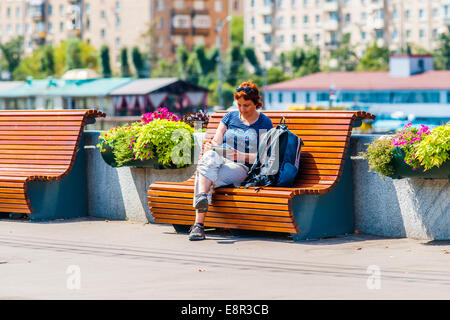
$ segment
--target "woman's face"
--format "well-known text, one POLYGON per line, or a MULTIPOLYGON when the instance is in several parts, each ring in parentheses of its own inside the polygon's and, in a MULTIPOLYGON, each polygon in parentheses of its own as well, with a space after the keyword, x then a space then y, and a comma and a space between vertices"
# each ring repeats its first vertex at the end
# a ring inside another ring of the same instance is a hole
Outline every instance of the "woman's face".
POLYGON ((242 97, 236 100, 238 108, 240 113, 245 115, 249 115, 253 114, 256 110, 256 106, 252 100, 246 100, 242 97))

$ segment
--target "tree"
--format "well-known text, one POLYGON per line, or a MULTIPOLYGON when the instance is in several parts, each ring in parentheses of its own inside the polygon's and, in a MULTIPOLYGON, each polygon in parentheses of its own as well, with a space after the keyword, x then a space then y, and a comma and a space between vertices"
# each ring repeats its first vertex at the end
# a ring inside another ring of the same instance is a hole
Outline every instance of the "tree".
POLYGON ((67 42, 66 70, 77 69, 82 68, 84 67, 82 59, 81 41, 78 39, 72 39, 67 42))
POLYGON ((132 59, 134 67, 136 71, 136 74, 138 78, 144 78, 145 76, 144 64, 144 60, 140 51, 138 47, 134 46, 132 50, 132 59))
POLYGON ((269 68, 267 71, 267 84, 269 84, 281 82, 286 80, 290 78, 289 77, 285 75, 285 74, 281 69, 275 68, 269 68))
POLYGON ((444 33, 440 35, 439 40, 439 47, 434 51, 435 61, 434 60, 436 69, 445 70, 450 70, 450 34, 448 33, 446 34, 444 33))
POLYGON ((341 38, 338 45, 337 49, 332 50, 330 55, 330 59, 335 59, 337 63, 336 62, 336 67, 330 67, 330 71, 354 71, 358 64, 358 60, 354 50, 354 46, 350 45, 351 34, 346 32, 341 38))
POLYGON ((261 67, 257 58, 254 47, 248 46, 244 46, 243 49, 243 54, 246 60, 252 65, 255 70, 256 75, 260 76, 262 73, 261 67))
POLYGON ((130 77, 131 75, 130 68, 128 60, 128 51, 126 47, 122 48, 120 53, 121 61, 121 76, 124 77, 130 77))
POLYGON ((231 33, 231 40, 232 44, 234 42, 242 44, 244 41, 243 36, 244 38, 244 20, 242 16, 233 16, 233 17, 230 23, 231 33))
POLYGON ((53 48, 51 44, 44 46, 43 53, 41 59, 42 69, 48 76, 56 74, 55 73, 55 61, 54 52, 53 48))
POLYGON ((237 43, 232 43, 228 53, 228 62, 229 66, 228 71, 226 76, 226 80, 231 86, 235 86, 239 75, 243 73, 244 56, 241 49, 241 44, 237 43))
POLYGON ((0 44, 0 49, 2 52, 3 58, 6 64, 6 68, 10 74, 11 78, 14 72, 14 71, 20 64, 23 58, 24 53, 23 46, 24 40, 22 36, 18 36, 20 37, 15 38, 4 44, 0 44))
POLYGON ((111 66, 110 62, 109 47, 106 45, 102 45, 101 49, 100 50, 100 58, 101 74, 102 74, 104 78, 108 78, 112 76, 111 66))
POLYGON ((371 45, 366 48, 364 56, 360 60, 360 62, 356 69, 356 70, 361 71, 385 71, 389 69, 389 49, 384 46, 379 47, 375 40, 372 45, 371 45))

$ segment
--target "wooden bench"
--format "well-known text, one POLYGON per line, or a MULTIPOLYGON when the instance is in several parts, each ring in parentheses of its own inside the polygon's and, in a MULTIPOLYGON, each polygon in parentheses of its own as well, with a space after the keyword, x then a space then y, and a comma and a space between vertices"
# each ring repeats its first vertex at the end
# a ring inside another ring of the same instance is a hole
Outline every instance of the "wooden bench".
MULTIPOLYGON (((274 187, 265 187, 258 190, 254 188, 218 188, 213 191, 213 200, 205 220, 205 226, 237 229, 291 233, 294 240, 313 239, 341 234, 353 233, 351 162, 347 160, 352 127, 360 126, 364 119, 374 120, 373 114, 359 111, 264 111, 263 113, 270 117, 275 127, 280 121, 281 117, 285 117, 289 129, 303 139, 304 145, 302 149, 300 170, 293 187, 288 188, 274 187)), ((148 201, 151 213, 156 223, 170 223, 178 230, 180 225, 192 225, 195 218, 195 211, 192 204, 195 175, 185 182, 156 182, 151 185, 148 192, 148 201)), ((212 115, 206 131, 206 139, 212 139, 221 119, 226 112, 220 111, 212 115)))
POLYGON ((45 220, 49 219, 84 215, 82 211, 87 202, 83 200, 86 196, 85 169, 84 158, 76 155, 84 152, 84 143, 82 137, 84 126, 95 122, 95 117, 104 117, 105 113, 94 110, 33 110, 11 111, 1 110, 0 115, 0 212, 29 214, 36 220, 45 220), (75 168, 76 172, 65 178, 75 168), (64 179, 64 183, 57 183, 64 179))

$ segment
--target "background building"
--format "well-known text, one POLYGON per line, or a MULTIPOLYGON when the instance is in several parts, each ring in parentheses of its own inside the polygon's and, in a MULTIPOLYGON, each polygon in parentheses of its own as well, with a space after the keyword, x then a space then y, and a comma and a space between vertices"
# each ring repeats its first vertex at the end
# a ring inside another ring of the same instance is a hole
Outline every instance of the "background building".
MULTIPOLYGON (((137 45, 141 50, 152 51, 158 58, 174 58, 175 47, 184 43, 190 51, 195 44, 204 44, 209 47, 217 44, 217 25, 231 13, 242 13, 242 0, 141 0, 137 1, 123 0, 0 0, 0 42, 6 42, 18 36, 23 36, 25 41, 25 52, 29 53, 38 46, 50 43, 57 44, 72 37, 77 37, 89 43, 98 49, 104 44, 108 45, 113 69, 117 70, 120 66, 120 50, 124 47, 131 48, 137 45)), ((225 24, 220 33, 223 51, 228 47, 229 37, 229 24, 225 24)))
POLYGON ((250 0, 244 2, 244 23, 245 27, 244 42, 248 44, 254 44, 258 57, 266 67, 271 67, 281 53, 304 45, 309 41, 314 45, 318 46, 324 54, 336 48, 342 36, 347 33, 351 34, 350 44, 356 46, 356 52, 361 53, 367 45, 376 41, 380 45, 386 45, 392 50, 405 49, 407 44, 420 47, 426 50, 434 50, 439 34, 450 30, 450 0, 275 0, 250 0))

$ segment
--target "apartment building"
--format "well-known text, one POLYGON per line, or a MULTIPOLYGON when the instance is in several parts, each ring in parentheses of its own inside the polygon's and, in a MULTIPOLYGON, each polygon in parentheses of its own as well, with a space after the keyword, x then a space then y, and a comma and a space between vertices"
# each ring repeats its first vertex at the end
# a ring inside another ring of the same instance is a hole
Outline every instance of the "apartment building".
POLYGON ((222 41, 221 45, 223 50, 227 48, 229 41, 229 24, 226 18, 231 14, 230 10, 235 7, 230 5, 230 0, 175 0, 171 1, 161 0, 153 0, 153 17, 155 22, 154 39, 156 46, 156 51, 160 57, 174 58, 177 46, 184 45, 190 50, 196 45, 203 44, 208 48, 218 44, 218 41, 222 41))
POLYGON ((386 45, 392 50, 403 48, 408 44, 419 46, 427 50, 433 50, 438 43, 437 39, 441 33, 449 32, 450 22, 450 0, 250 0, 244 2, 244 22, 245 26, 244 37, 244 43, 254 45, 258 57, 265 67, 271 67, 282 52, 286 52, 309 42, 313 45, 318 46, 325 55, 331 50, 337 48, 339 40, 343 34, 349 33, 351 37, 351 44, 355 46, 357 53, 361 54, 366 46, 376 40, 379 45, 386 45))
POLYGON ((217 44, 217 35, 221 40, 222 49, 226 51, 229 41, 229 22, 225 17, 235 14, 242 15, 244 0, 60 0, 0 0, 0 42, 6 42, 17 36, 23 36, 25 40, 25 52, 30 54, 35 47, 49 43, 56 44, 72 37, 77 37, 91 44, 98 49, 104 44, 109 45, 112 66, 116 71, 120 66, 120 50, 124 47, 130 48, 137 46, 144 50, 152 49, 158 57, 172 59, 178 45, 185 44, 190 51, 196 44, 204 44, 209 47, 217 44))

